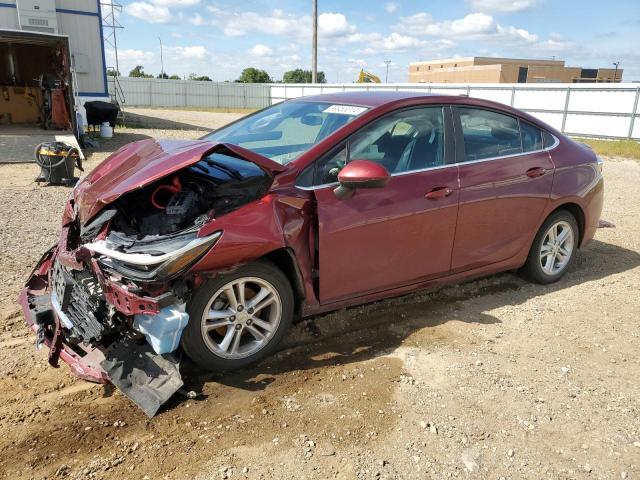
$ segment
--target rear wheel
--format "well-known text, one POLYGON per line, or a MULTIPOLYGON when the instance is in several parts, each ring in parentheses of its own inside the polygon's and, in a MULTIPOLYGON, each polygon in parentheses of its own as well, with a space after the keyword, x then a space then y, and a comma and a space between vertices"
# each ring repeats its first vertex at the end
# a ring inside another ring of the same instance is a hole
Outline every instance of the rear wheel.
POLYGON ((236 271, 229 274, 221 275, 201 286, 194 295, 188 307, 190 318, 182 338, 183 349, 194 362, 209 370, 232 370, 244 367, 260 360, 272 352, 284 336, 292 321, 294 300, 291 287, 285 275, 270 262, 260 261, 240 268, 236 271))
POLYGON ((537 283, 546 284, 552 283, 560 279, 566 272, 574 256, 578 245, 579 231, 575 217, 569 211, 561 210, 551 215, 542 225, 535 238, 522 272, 526 278, 537 283))

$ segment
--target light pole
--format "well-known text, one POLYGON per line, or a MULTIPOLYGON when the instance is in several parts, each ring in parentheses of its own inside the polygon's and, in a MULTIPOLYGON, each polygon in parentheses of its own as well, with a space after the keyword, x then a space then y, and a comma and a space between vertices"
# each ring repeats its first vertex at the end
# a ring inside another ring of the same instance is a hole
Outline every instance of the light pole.
POLYGON ((619 67, 620 61, 616 61, 618 62, 613 62, 614 67, 615 65, 614 77, 613 82, 616 83, 617 81, 617 72, 619 67))
POLYGON ((163 50, 162 41, 160 36, 156 37, 158 38, 160 45, 160 51, 161 69, 161 78, 164 78, 163 56, 163 50))
POLYGON ((391 60, 385 60, 384 62, 386 65, 385 82, 386 83, 388 83, 388 77, 389 65, 391 62, 391 60))
POLYGON ((318 25, 317 4, 317 0, 312 0, 313 5, 312 14, 313 27, 312 40, 312 74, 311 83, 317 83, 317 41, 318 25))

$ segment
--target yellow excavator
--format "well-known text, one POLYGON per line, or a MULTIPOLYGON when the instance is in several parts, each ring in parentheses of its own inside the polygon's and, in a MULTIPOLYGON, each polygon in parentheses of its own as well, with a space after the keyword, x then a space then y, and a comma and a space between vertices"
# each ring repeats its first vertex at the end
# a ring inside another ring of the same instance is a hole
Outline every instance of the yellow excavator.
POLYGON ((364 71, 364 69, 361 69, 360 73, 356 82, 357 83, 381 83, 381 81, 379 77, 371 73, 364 71))

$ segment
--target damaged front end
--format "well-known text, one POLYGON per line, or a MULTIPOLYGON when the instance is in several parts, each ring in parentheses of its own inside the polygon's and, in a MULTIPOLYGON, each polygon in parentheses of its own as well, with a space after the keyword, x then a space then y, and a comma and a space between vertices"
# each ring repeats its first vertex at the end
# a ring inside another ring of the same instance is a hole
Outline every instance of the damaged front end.
MULTIPOLYGON (((91 175, 81 182, 66 206, 59 243, 44 255, 31 275, 20 297, 27 324, 36 332, 36 344, 49 346, 49 363, 56 368, 60 358, 68 364, 74 374, 86 380, 103 383, 111 382, 151 417, 183 384, 179 369, 179 348, 181 335, 189 320, 188 307, 191 293, 201 280, 189 270, 213 249, 225 232, 210 227, 216 219, 264 196, 274 179, 268 170, 240 157, 223 146, 198 143, 192 152, 193 160, 167 175, 149 175, 150 180, 124 189, 121 183, 110 187, 118 195, 91 187, 100 183, 108 160, 96 169, 103 172, 91 175), (95 212, 94 216, 82 223, 82 212, 95 212), (104 207, 96 212, 95 203, 101 203, 104 207)), ((127 168, 121 152, 117 152, 111 178, 127 168)), ((157 155, 151 161, 166 162, 169 152, 164 157, 157 155)))

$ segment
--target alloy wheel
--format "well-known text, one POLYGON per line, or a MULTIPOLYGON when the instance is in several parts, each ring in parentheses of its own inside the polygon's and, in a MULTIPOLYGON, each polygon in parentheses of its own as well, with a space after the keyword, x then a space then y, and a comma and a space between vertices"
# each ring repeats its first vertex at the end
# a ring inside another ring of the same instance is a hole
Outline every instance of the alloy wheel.
POLYGON ((282 317, 282 301, 275 287, 266 280, 256 277, 242 277, 229 282, 222 287, 212 296, 203 312, 201 324, 201 332, 207 348, 217 356, 228 359, 240 359, 253 355, 267 345, 275 333, 282 317))
POLYGON ((544 273, 551 276, 557 274, 566 268, 573 253, 574 247, 574 233, 570 224, 565 221, 559 221, 551 226, 544 235, 541 245, 540 252, 540 264, 544 273))

